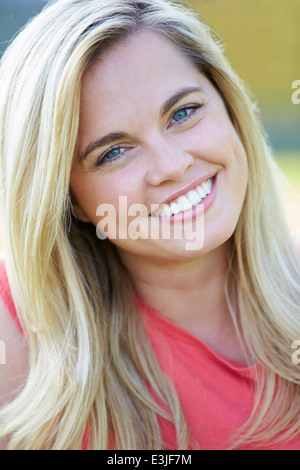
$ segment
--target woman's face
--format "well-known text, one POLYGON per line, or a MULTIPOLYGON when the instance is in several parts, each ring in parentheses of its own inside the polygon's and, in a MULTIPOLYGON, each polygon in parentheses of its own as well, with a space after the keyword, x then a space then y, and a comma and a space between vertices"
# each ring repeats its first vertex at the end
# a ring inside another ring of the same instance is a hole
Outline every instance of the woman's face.
POLYGON ((82 84, 80 121, 77 152, 73 163, 70 182, 73 206, 76 216, 84 222, 91 222, 107 235, 120 249, 132 254, 161 259, 176 259, 189 258, 214 249, 227 241, 235 229, 243 204, 247 183, 247 163, 245 151, 228 115, 222 99, 208 79, 196 69, 189 59, 165 38, 157 33, 146 31, 133 36, 110 50, 85 72, 82 84), (188 233, 202 232, 202 241, 193 247, 187 249, 188 233), (162 226, 170 228, 162 235, 162 226), (140 204, 138 213, 134 204, 140 204))

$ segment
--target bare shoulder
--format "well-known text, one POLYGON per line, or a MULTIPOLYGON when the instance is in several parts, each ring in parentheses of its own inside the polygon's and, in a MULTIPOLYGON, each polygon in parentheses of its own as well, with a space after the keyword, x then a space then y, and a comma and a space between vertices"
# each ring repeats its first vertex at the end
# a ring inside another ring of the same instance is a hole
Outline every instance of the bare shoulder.
MULTIPOLYGON (((24 337, 9 313, 0 297, 0 407, 10 402, 20 390, 20 389, 25 382, 28 373, 29 357, 29 349, 24 337)), ((7 442, 8 441, 0 439, 0 449, 2 450, 6 448, 7 442)))

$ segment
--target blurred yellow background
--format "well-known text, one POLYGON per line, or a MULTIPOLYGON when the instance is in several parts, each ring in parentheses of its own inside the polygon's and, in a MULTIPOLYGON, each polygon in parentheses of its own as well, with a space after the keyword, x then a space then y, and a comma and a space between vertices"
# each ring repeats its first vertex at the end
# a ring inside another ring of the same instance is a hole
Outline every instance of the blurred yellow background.
POLYGON ((295 191, 287 188, 281 188, 289 224, 296 236, 300 238, 300 105, 292 104, 292 83, 300 78, 300 0, 189 0, 185 3, 200 14, 217 34, 225 47, 226 54, 234 68, 247 85, 253 99, 257 102, 261 112, 261 117, 276 159, 280 167, 289 179, 295 191))
POLYGON ((224 43, 227 53, 232 65, 246 82, 263 105, 273 108, 279 105, 289 106, 291 102, 291 84, 293 80, 300 79, 300 4, 299 0, 189 0, 185 2, 198 12, 216 32, 224 43))
MULTIPOLYGON (((300 78, 300 0, 183 0, 183 2, 198 12, 216 32, 224 44, 226 54, 234 68, 247 85, 254 100, 258 102, 263 124, 266 130, 277 161, 296 189, 294 196, 284 191, 284 201, 290 226, 300 236, 300 105, 292 104, 292 83, 300 78)), ((26 21, 45 6, 46 0, 0 0, 0 55, 5 49, 7 42, 26 21)))

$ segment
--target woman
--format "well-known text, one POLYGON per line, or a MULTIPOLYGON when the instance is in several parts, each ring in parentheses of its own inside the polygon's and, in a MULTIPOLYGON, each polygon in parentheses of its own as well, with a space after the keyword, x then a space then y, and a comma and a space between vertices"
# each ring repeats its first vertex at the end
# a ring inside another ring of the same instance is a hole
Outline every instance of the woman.
POLYGON ((10 448, 29 449, 257 449, 299 449, 300 372, 292 360, 292 341, 299 339, 300 269, 278 199, 274 176, 276 169, 258 122, 256 111, 207 26, 182 7, 166 1, 110 0, 59 0, 51 4, 21 32, 4 56, 1 71, 1 171, 3 246, 6 263, 2 263, 2 329, 6 346, 14 349, 14 363, 1 368, 3 387, 1 419, 1 436, 10 436, 10 448), (16 308, 18 331, 11 322, 16 308))

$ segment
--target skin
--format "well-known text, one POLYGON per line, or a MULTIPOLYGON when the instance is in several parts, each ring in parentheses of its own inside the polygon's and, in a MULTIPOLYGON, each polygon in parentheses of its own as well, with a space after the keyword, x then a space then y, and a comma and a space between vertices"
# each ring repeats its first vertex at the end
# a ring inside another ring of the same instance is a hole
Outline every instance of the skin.
POLYGON ((186 240, 120 239, 113 240, 138 292, 150 306, 169 319, 196 336, 225 357, 244 364, 246 360, 237 339, 226 303, 224 290, 227 262, 228 241, 233 233, 243 206, 247 184, 247 161, 245 151, 228 115, 222 99, 214 87, 174 45, 156 32, 144 31, 127 39, 109 51, 85 72, 82 85, 80 121, 77 152, 72 167, 70 185, 74 210, 77 217, 84 222, 92 222, 96 227, 101 219, 97 213, 97 207, 104 203, 112 204, 116 209, 117 219, 119 214, 119 195, 126 196, 128 205, 139 203, 147 207, 148 212, 143 220, 149 223, 152 204, 160 204, 175 193, 205 175, 217 174, 217 191, 213 204, 204 212, 204 245, 196 250, 188 251, 185 247, 186 240), (122 132, 128 135, 96 149, 81 158, 88 146, 112 132, 122 132), (179 91, 186 88, 200 88, 200 91, 191 91, 178 101, 164 114, 160 113, 162 106, 179 91), (115 160, 104 159, 101 164, 97 164, 107 150, 120 146, 120 149, 108 154, 115 160), (178 108, 194 106, 178 114, 178 108))

